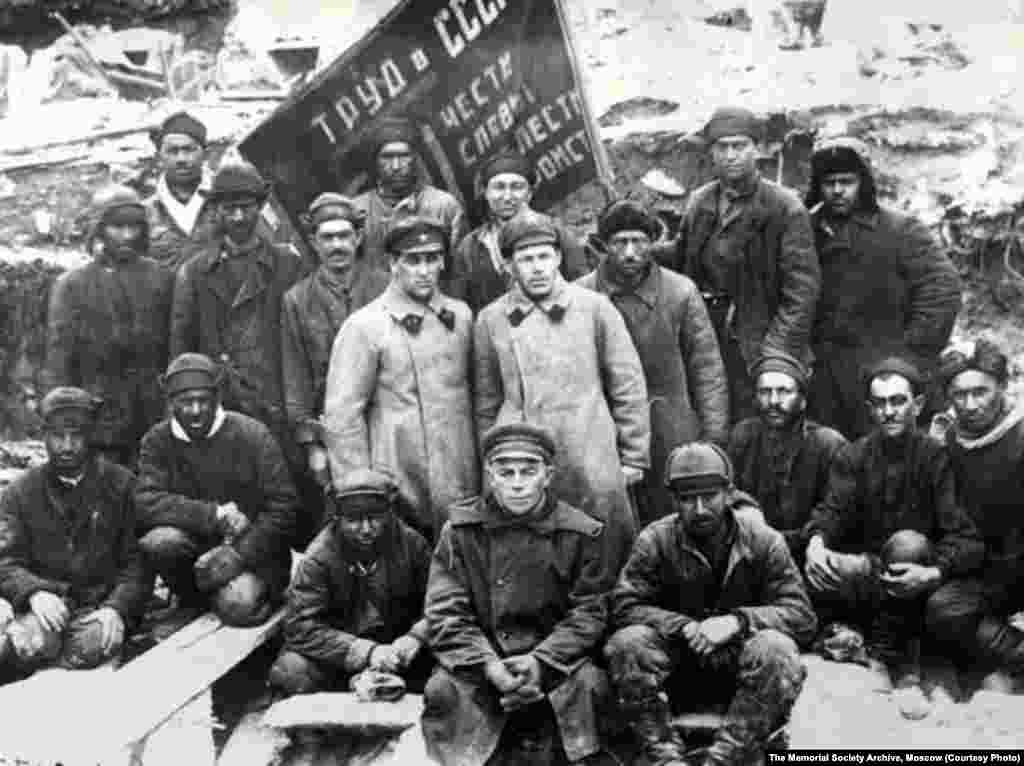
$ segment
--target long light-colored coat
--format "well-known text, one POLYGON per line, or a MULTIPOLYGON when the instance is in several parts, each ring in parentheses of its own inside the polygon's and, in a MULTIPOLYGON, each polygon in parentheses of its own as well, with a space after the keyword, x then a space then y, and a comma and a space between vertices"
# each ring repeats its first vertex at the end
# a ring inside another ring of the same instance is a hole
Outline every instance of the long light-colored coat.
POLYGON ((560 499, 607 523, 613 567, 623 562, 636 527, 626 492, 621 466, 649 469, 650 423, 645 380, 640 360, 622 317, 606 297, 557 277, 553 293, 539 304, 532 303, 517 286, 482 310, 475 326, 474 356, 477 429, 482 433, 495 423, 526 421, 550 428, 557 443, 556 472, 552 490, 560 499), (521 315, 519 325, 512 324, 521 315))
POLYGON ((392 473, 402 495, 415 508, 414 524, 436 536, 444 521, 448 505, 479 493, 479 471, 470 392, 470 366, 472 355, 472 316, 465 303, 437 294, 429 306, 412 301, 393 282, 381 296, 353 314, 341 327, 332 350, 327 379, 324 414, 324 438, 329 453, 333 480, 339 483, 352 469, 371 466, 392 473), (400 322, 410 313, 423 318, 419 333, 411 334, 400 322), (454 328, 448 329, 437 315, 444 307, 455 315, 454 328))

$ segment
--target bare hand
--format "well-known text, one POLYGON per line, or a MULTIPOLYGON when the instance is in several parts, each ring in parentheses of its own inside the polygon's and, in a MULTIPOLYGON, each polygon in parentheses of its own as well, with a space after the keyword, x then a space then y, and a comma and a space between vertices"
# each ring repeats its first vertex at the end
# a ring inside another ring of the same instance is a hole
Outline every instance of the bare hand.
POLYGON ((519 687, 513 691, 502 696, 500 702, 502 709, 507 712, 514 711, 540 700, 544 696, 541 688, 542 672, 539 660, 531 654, 526 654, 509 657, 504 660, 504 665, 508 671, 521 681, 519 687))
POLYGON ((910 598, 931 589, 938 584, 941 579, 941 571, 935 567, 924 566, 912 563, 894 563, 889 565, 888 570, 879 577, 887 594, 895 598, 910 598))
POLYGON ((397 673, 401 668, 401 662, 398 654, 395 650, 393 645, 387 644, 379 644, 371 652, 369 658, 369 669, 391 673, 397 673))
POLYGON ((14 619, 14 613, 13 608, 9 602, 1 598, 0 599, 0 630, 1 630, 14 619))
POLYGON ((523 683, 522 679, 509 671, 502 660, 495 660, 487 663, 484 670, 486 679, 503 695, 507 695, 518 689, 523 683))
POLYGON ((235 502, 231 502, 218 506, 216 511, 218 528, 225 540, 234 541, 243 535, 250 525, 248 517, 240 510, 235 502))
POLYGON ((1010 626, 1019 631, 1024 632, 1024 611, 1020 611, 1010 616, 1008 620, 1010 626))
POLYGON ((422 646, 419 640, 413 636, 406 634, 395 640, 391 645, 400 663, 400 669, 405 669, 411 664, 418 654, 422 646))
POLYGON ((831 551, 825 547, 820 538, 814 537, 808 544, 806 552, 805 574, 810 585, 819 591, 825 592, 838 590, 840 583, 840 578, 831 561, 831 551))
POLYGON ((69 617, 69 611, 63 600, 58 596, 48 591, 36 591, 29 599, 30 610, 38 618, 45 628, 53 632, 62 632, 67 625, 69 617))
POLYGON ((123 644, 124 632, 124 623, 118 612, 111 607, 103 607, 90 613, 80 620, 84 623, 99 622, 101 629, 101 641, 104 652, 108 654, 119 648, 123 644))
POLYGON ((322 487, 330 486, 331 480, 327 449, 320 445, 312 445, 308 448, 307 455, 308 467, 311 474, 318 485, 322 487))
POLYGON ((636 467, 623 465, 621 469, 623 477, 627 486, 630 486, 641 481, 644 476, 644 470, 636 467))
POLYGON ((734 615, 730 614, 707 618, 700 623, 700 631, 708 642, 715 650, 729 643, 739 632, 742 626, 740 619, 734 615))

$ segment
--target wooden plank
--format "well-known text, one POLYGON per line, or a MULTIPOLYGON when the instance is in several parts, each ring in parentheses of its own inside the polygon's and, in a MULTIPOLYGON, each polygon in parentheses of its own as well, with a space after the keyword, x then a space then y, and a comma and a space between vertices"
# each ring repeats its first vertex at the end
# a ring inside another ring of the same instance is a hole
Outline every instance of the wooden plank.
POLYGON ((265 711, 261 710, 248 713, 239 722, 224 747, 217 761, 217 766, 267 766, 277 761, 291 741, 283 730, 268 726, 264 722, 265 711))
POLYGON ((400 731, 418 724, 423 708, 422 694, 406 694, 398 702, 361 701, 351 692, 321 692, 321 693, 297 695, 278 702, 265 713, 264 720, 265 725, 280 728, 335 728, 363 732, 379 730, 400 731))

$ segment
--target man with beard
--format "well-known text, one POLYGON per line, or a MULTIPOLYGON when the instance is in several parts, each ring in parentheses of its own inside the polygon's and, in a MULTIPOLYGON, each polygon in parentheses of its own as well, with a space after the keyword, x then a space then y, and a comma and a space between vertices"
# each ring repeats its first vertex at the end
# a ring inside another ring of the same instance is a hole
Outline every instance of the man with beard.
POLYGON ((488 494, 453 506, 432 558, 425 608, 431 647, 440 663, 424 692, 423 730, 430 755, 442 764, 474 764, 496 766, 530 763, 536 766, 610 763, 601 748, 598 729, 609 686, 604 672, 594 664, 594 655, 606 628, 606 589, 601 538, 604 525, 559 499, 552 489, 557 450, 551 432, 525 421, 492 427, 482 438, 488 494))
POLYGON ((146 570, 135 536, 134 476, 124 468, 100 457, 90 446, 90 432, 96 421, 96 402, 89 393, 79 388, 57 387, 46 395, 40 404, 48 462, 25 472, 0 496, 0 603, 9 602, 15 617, 5 625, 0 616, 0 675, 24 676, 54 661, 67 668, 92 668, 119 656, 125 639, 143 613, 152 590, 153 579, 146 570))
POLYGON ((53 285, 49 307, 46 363, 41 377, 47 386, 71 386, 83 388, 103 401, 94 428, 90 430, 96 446, 107 458, 134 469, 139 442, 148 429, 164 415, 158 379, 168 360, 168 340, 174 276, 148 258, 149 228, 145 209, 136 193, 123 185, 101 189, 93 199, 96 220, 90 247, 95 260, 65 273, 53 285))
POLYGON ((822 289, 811 339, 816 363, 809 400, 812 415, 821 423, 836 428, 850 438, 859 438, 871 428, 869 413, 863 406, 860 379, 873 363, 892 354, 908 358, 927 376, 934 370, 939 352, 947 344, 961 300, 961 281, 951 261, 922 223, 905 214, 879 204, 867 147, 857 139, 839 138, 820 143, 811 158, 811 182, 805 205, 810 208, 816 245, 822 270, 822 289))
POLYGON ((879 362, 866 377, 867 404, 876 423, 874 431, 841 449, 833 461, 826 499, 814 509, 806 531, 805 574, 819 614, 851 623, 867 632, 868 651, 887 666, 895 686, 920 692, 920 648, 926 599, 942 584, 969 573, 981 564, 985 550, 974 523, 958 501, 952 468, 946 450, 915 428, 923 402, 920 373, 907 361, 893 357, 879 362))
MULTIPOLYGON (((529 207, 536 181, 534 168, 528 160, 519 153, 510 151, 497 154, 483 164, 477 175, 487 215, 486 222, 466 235, 459 243, 453 258, 448 291, 452 295, 466 301, 475 314, 509 290, 511 278, 506 269, 498 243, 501 225, 529 207)), ((566 228, 555 223, 563 256, 559 271, 569 282, 587 273, 587 262, 583 247, 566 228)))
POLYGON ((728 452, 736 471, 736 487, 754 496, 762 510, 767 522, 782 533, 797 564, 802 564, 807 541, 802 534, 812 511, 825 497, 832 462, 838 450, 847 443, 841 434, 805 418, 808 377, 806 369, 797 359, 780 353, 760 358, 752 368, 758 416, 744 420, 735 426, 729 439, 728 452))
POLYGON ((665 489, 664 470, 670 451, 677 446, 700 439, 724 444, 728 436, 728 387, 715 333, 698 290, 689 278, 653 264, 650 250, 659 230, 656 221, 640 204, 627 200, 611 204, 599 217, 597 236, 608 252, 601 266, 577 283, 609 297, 625 321, 638 352, 646 380, 651 422, 651 469, 637 488, 639 522, 644 525, 671 512, 671 498, 665 489))
POLYGON ((638 524, 627 494, 627 486, 639 482, 650 465, 650 414, 642 365, 622 316, 608 298, 578 285, 566 283, 558 271, 561 255, 557 231, 550 217, 526 210, 502 228, 499 245, 515 284, 509 292, 485 308, 477 318, 474 337, 476 417, 479 434, 498 423, 528 421, 551 429, 560 453, 553 491, 561 498, 607 525, 609 587, 625 558, 638 524))
POLYGON ((319 419, 322 414, 331 349, 339 328, 349 315, 380 295, 387 286, 387 276, 371 268, 361 249, 363 216, 349 198, 326 192, 315 199, 308 211, 313 246, 321 265, 314 273, 298 282, 284 294, 282 312, 282 359, 285 403, 294 441, 305 457, 306 471, 299 473, 300 489, 311 527, 299 536, 305 539, 314 537, 321 523, 323 490, 330 485, 330 472, 319 419))
POLYGON ((703 132, 718 179, 694 191, 684 213, 677 247, 675 268, 691 277, 703 294, 716 330, 730 386, 730 409, 734 422, 753 415, 753 381, 747 368, 761 356, 780 351, 802 360, 807 358, 809 337, 820 287, 820 272, 807 212, 792 192, 761 177, 756 167, 763 126, 746 108, 724 107, 715 111, 703 132))
POLYGON ((284 625, 285 645, 270 672, 270 684, 290 695, 325 690, 347 690, 351 677, 367 669, 397 674, 421 688, 430 670, 429 651, 421 651, 427 640, 427 624, 422 612, 431 552, 425 538, 394 516, 397 488, 388 476, 368 469, 357 469, 344 478, 328 500, 333 516, 307 550, 289 587, 284 625))
POLYGON ((206 356, 187 352, 171 362, 162 381, 172 415, 152 428, 142 442, 136 499, 140 544, 154 568, 177 597, 180 620, 210 608, 228 625, 243 626, 259 624, 269 617, 288 583, 298 500, 288 468, 276 440, 265 425, 243 414, 224 409, 221 402, 222 371, 206 356))
POLYGON ((951 349, 942 356, 940 372, 957 419, 948 437, 950 458, 964 504, 980 530, 987 547, 987 560, 975 579, 950 582, 935 593, 929 603, 928 630, 955 650, 965 666, 997 671, 986 682, 1003 691, 1020 691, 1024 670, 1024 600, 1019 589, 1024 573, 1024 521, 1019 510, 1024 491, 1024 409, 1007 396, 1008 359, 991 341, 979 340, 971 347, 951 349))
MULTIPOLYGON (((427 183, 424 179, 424 168, 418 149, 419 143, 414 125, 406 120, 390 119, 382 122, 371 137, 368 152, 376 187, 355 198, 355 204, 365 213, 365 223, 363 244, 365 255, 372 267, 388 272, 390 268, 388 253, 385 242, 389 230, 396 220, 412 216, 438 221, 445 229, 447 254, 466 234, 465 214, 459 201, 452 195, 427 183)), ((446 259, 445 267, 451 266, 446 259)))
POLYGON ((734 494, 731 465, 723 449, 709 443, 695 442, 673 450, 665 474, 676 512, 651 524, 640 533, 612 595, 612 625, 616 630, 604 648, 623 714, 636 735, 640 751, 633 762, 645 766, 672 766, 695 763, 684 756, 685 744, 672 728, 670 710, 698 701, 728 703, 726 717, 701 763, 711 766, 756 764, 770 734, 785 722, 806 678, 798 649, 812 638, 817 622, 797 568, 781 535, 745 510, 747 500, 734 494))
POLYGON ((350 316, 342 325, 332 349, 327 378, 323 424, 332 480, 337 485, 351 470, 376 467, 393 475, 411 516, 405 519, 431 540, 437 539, 448 505, 478 493, 478 469, 469 378, 471 358, 472 316, 466 304, 442 294, 438 285, 449 241, 448 227, 435 221, 414 217, 396 222, 384 243, 391 261, 391 281, 382 295, 350 316))

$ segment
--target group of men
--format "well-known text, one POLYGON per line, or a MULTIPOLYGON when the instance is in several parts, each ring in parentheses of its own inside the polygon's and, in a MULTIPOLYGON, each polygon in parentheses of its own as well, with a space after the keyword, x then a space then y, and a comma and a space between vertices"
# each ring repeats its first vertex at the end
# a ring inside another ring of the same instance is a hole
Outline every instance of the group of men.
POLYGON ((958 273, 919 222, 879 204, 866 148, 849 138, 816 147, 806 201, 757 173, 761 123, 743 108, 718 109, 703 131, 718 178, 691 194, 677 237, 665 242, 662 223, 634 201, 613 202, 598 214, 596 266, 565 227, 529 207, 536 178, 524 157, 502 152, 480 167, 486 222, 467 234, 460 202, 425 181, 415 130, 407 123, 386 123, 370 145, 377 186, 358 198, 321 193, 306 214, 316 268, 271 240, 260 217, 268 186, 250 164, 226 161, 212 177, 203 176, 204 129, 186 113, 171 116, 154 136, 164 171, 153 199, 119 187, 97 196, 92 262, 59 278, 52 295, 42 418, 49 462, 26 473, 0 497, 0 672, 19 677, 49 662, 85 668, 113 660, 149 605, 156 574, 172 589, 179 619, 211 608, 229 625, 256 625, 285 603, 284 644, 268 678, 284 694, 343 688, 369 671, 424 691, 423 731, 432 755, 445 764, 616 763, 608 743, 624 743, 638 764, 746 764, 786 720, 805 680, 799 655, 819 637, 860 636, 899 687, 919 690, 922 640, 966 667, 986 667, 1006 690, 1024 670, 1024 605, 1013 588, 1024 560, 1024 524, 1014 512, 1024 478, 1024 414, 1007 398, 1008 358, 985 341, 943 353, 961 300, 958 273), (725 705, 724 723, 697 757, 671 725, 672 713, 700 701, 725 705), (937 405, 947 429, 918 429, 937 405), (290 579, 291 548, 306 552, 290 579))

